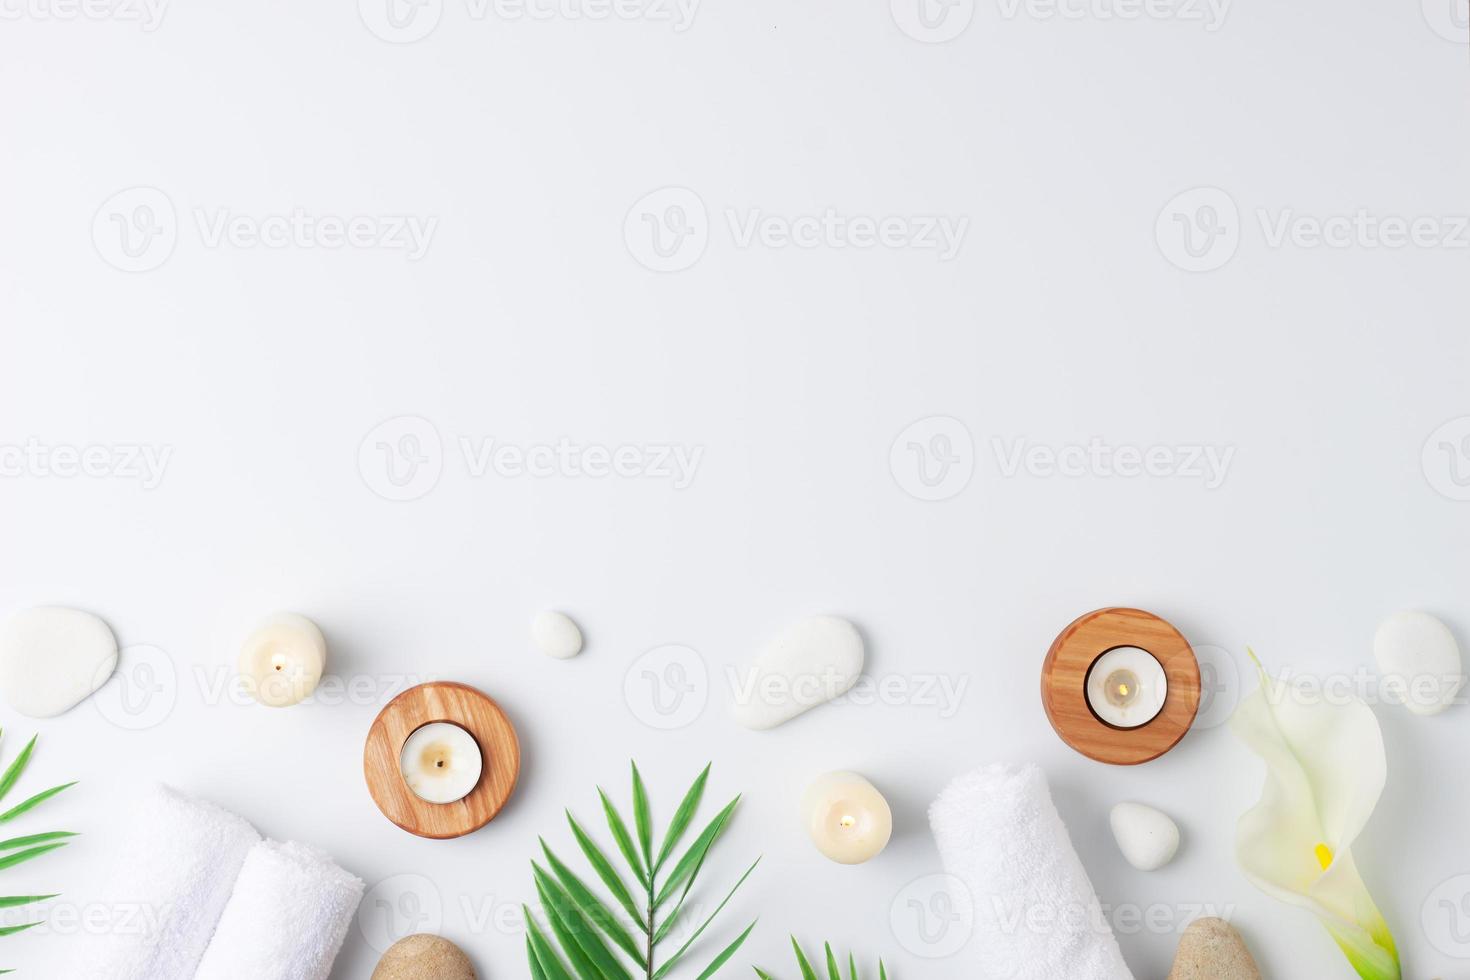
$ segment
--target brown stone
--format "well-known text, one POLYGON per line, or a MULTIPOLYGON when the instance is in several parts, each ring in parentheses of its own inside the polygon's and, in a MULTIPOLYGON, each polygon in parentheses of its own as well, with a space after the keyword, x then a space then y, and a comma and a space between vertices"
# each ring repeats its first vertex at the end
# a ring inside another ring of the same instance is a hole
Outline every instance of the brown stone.
POLYGON ((468 957, 453 943, 438 936, 420 934, 407 937, 394 944, 382 957, 371 976, 371 980, 476 980, 476 974, 468 957))
POLYGON ((1182 936, 1173 966, 1167 980, 1261 980, 1261 974, 1242 937, 1228 922, 1220 918, 1208 917, 1197 919, 1189 925, 1182 936))

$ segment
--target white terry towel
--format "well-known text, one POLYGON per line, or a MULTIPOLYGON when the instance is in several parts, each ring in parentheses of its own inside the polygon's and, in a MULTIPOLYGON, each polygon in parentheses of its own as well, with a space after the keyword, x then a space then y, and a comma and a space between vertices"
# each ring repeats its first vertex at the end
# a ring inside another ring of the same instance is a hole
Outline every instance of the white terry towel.
POLYGON ((971 894, 958 896, 956 901, 973 903, 975 935, 968 946, 983 977, 999 980, 1132 980, 1113 933, 1051 797, 1045 775, 1034 765, 1017 768, 998 765, 984 767, 954 780, 930 808, 930 822, 946 871, 963 882, 971 894))
POLYGON ((364 882, 335 865, 325 854, 300 844, 266 841, 254 847, 247 857, 232 895, 194 980, 326 980, 363 895, 364 882))
POLYGON ((261 838, 247 822, 221 808, 186 797, 163 785, 147 787, 136 799, 124 805, 117 836, 110 842, 111 858, 93 907, 107 911, 105 922, 89 911, 87 927, 73 938, 74 961, 61 975, 71 980, 192 980, 249 851, 261 838))

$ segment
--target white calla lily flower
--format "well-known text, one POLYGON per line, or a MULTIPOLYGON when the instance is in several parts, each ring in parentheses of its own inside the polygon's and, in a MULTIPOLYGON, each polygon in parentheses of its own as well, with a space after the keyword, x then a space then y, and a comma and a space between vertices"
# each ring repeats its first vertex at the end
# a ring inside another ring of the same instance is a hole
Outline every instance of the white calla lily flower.
POLYGON ((1364 980, 1400 980, 1401 971, 1394 939, 1355 867, 1350 848, 1370 817, 1384 789, 1388 769, 1381 731, 1371 708, 1355 698, 1339 705, 1295 690, 1267 676, 1257 660, 1260 688, 1241 702, 1231 720, 1231 730, 1267 763, 1267 779, 1260 802, 1240 818, 1237 831, 1237 860, 1248 879, 1268 895, 1315 912, 1364 980))

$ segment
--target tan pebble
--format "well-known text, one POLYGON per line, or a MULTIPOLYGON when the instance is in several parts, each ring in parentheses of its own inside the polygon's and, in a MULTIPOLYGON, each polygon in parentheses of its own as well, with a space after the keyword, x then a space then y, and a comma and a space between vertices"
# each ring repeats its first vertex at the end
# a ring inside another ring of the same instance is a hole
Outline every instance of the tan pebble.
POLYGON ((453 943, 438 936, 420 934, 407 937, 394 944, 383 956, 371 976, 371 980, 476 980, 476 974, 468 957, 453 943))
POLYGON ((1193 921, 1184 932, 1168 980, 1261 980, 1261 974, 1240 934, 1226 920, 1207 916, 1193 921))

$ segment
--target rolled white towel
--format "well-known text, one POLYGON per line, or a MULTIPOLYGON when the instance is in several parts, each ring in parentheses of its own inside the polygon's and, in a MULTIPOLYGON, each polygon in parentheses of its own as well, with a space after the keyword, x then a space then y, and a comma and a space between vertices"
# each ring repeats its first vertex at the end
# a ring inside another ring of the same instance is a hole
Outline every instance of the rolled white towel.
POLYGON ((982 768, 953 780, 930 809, 930 822, 946 871, 963 882, 970 892, 959 901, 973 901, 976 934, 968 946, 983 977, 995 980, 1132 980, 1115 937, 1050 794, 1045 775, 1034 765, 1017 768, 997 765, 982 768))
POLYGON ((261 838, 246 821, 216 806, 184 796, 166 786, 149 786, 122 807, 115 840, 110 844, 111 862, 102 872, 102 883, 88 907, 87 927, 74 937, 71 966, 57 974, 72 980, 192 980, 228 900, 247 853, 261 838))
POLYGON ((335 865, 325 854, 300 844, 265 841, 252 849, 245 861, 233 893, 193 980, 326 980, 363 895, 364 882, 335 865))

